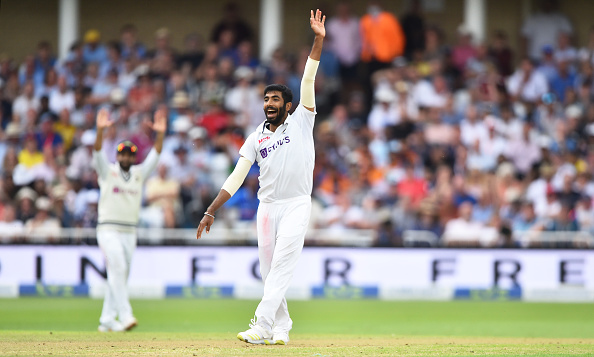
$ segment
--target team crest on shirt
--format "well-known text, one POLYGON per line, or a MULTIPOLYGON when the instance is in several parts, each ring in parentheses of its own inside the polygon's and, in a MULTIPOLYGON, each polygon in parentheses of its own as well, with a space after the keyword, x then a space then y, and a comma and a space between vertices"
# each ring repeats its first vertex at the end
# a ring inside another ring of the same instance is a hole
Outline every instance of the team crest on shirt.
POLYGON ((267 148, 263 148, 265 149, 261 149, 260 152, 262 158, 266 158, 268 154, 268 152, 267 148))

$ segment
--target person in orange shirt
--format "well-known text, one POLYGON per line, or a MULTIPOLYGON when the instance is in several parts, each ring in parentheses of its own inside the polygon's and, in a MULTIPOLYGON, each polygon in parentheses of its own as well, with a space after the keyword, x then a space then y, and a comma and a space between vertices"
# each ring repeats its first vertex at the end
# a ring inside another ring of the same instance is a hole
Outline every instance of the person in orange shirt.
POLYGON ((403 54, 405 45, 405 37, 399 22, 394 15, 382 9, 377 1, 370 1, 367 9, 368 13, 361 18, 360 25, 362 41, 361 61, 378 66, 375 70, 388 67, 395 58, 403 54))
MULTIPOLYGON (((361 56, 361 61, 366 64, 368 78, 370 79, 372 74, 378 70, 390 67, 393 60, 398 57, 403 55, 405 46, 405 36, 398 20, 393 14, 383 10, 377 1, 373 0, 369 2, 367 9, 367 14, 362 17, 360 21, 360 28, 362 45, 361 56)), ((368 82, 369 88, 371 92, 371 82, 368 82)))

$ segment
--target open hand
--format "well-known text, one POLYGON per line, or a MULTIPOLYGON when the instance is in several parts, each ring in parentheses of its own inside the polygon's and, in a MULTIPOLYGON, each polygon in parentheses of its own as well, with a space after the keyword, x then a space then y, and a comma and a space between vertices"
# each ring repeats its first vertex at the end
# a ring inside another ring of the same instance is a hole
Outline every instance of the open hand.
POLYGON ((322 16, 322 12, 318 9, 317 9, 314 16, 314 12, 315 11, 311 10, 310 23, 312 29, 315 35, 324 38, 325 36, 325 29, 324 25, 326 17, 326 15, 322 16))
POLYGON ((113 121, 109 120, 109 116, 110 114, 108 109, 104 108, 102 110, 101 108, 97 114, 96 121, 96 125, 97 129, 104 129, 113 125, 113 121))
POLYGON ((155 112, 154 117, 154 123, 150 124, 152 130, 156 132, 163 133, 165 133, 167 126, 167 118, 166 111, 164 108, 160 108, 155 112))

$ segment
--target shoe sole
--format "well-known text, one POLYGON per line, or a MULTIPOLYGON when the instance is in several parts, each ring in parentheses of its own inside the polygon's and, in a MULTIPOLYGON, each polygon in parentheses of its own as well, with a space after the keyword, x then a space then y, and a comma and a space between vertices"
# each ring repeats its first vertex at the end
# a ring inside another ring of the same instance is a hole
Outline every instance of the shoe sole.
MULTIPOLYGON (((264 340, 254 340, 246 339, 241 336, 241 334, 238 334, 237 337, 240 340, 247 343, 254 344, 260 344, 271 345, 276 344, 275 341, 263 339, 264 340)), ((281 343, 284 344, 284 343, 285 342, 281 343)))
POLYGON ((138 322, 136 321, 134 321, 124 328, 125 331, 129 331, 131 330, 138 325, 138 322))

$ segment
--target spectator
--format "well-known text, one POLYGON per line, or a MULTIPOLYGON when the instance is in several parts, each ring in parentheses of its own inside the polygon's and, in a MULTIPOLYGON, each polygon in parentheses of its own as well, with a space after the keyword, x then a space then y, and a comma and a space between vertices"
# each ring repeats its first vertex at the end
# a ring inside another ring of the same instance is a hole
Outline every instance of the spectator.
POLYGON ((98 66, 106 62, 108 58, 107 51, 104 45, 100 43, 100 32, 94 29, 90 29, 85 32, 84 38, 83 55, 84 60, 87 64, 94 63, 98 66))
POLYGON ((253 31, 247 22, 241 18, 239 6, 234 2, 225 3, 223 17, 213 28, 210 41, 214 43, 218 43, 221 41, 221 37, 225 31, 230 31, 233 41, 233 47, 237 47, 242 42, 246 40, 251 41, 253 40, 253 31))
POLYGON ((541 50, 544 46, 549 45, 554 46, 560 33, 572 34, 573 30, 572 26, 566 16, 557 11, 557 0, 541 0, 542 12, 528 16, 523 23, 521 31, 523 38, 523 45, 525 55, 534 60, 541 60, 541 50))
POLYGON ((35 202, 35 207, 37 211, 34 217, 27 220, 25 224, 25 234, 26 232, 28 242, 37 243, 56 242, 60 237, 61 228, 60 223, 57 219, 52 217, 50 214, 52 204, 49 198, 45 197, 38 197, 35 202))
POLYGON ((366 63, 368 70, 369 77, 376 71, 384 68, 388 68, 394 59, 404 54, 405 38, 399 22, 394 15, 382 9, 378 1, 368 1, 367 14, 362 17, 360 23, 362 45, 361 60, 366 63))
POLYGON ((137 29, 135 25, 131 24, 127 24, 121 27, 120 34, 120 38, 121 54, 124 59, 128 59, 139 60, 144 59, 146 54, 146 48, 142 43, 138 41, 137 36, 137 29))
POLYGON ((34 96, 34 84, 30 81, 24 84, 21 95, 14 100, 12 108, 13 116, 16 115, 20 124, 21 129, 25 127, 27 118, 27 114, 30 110, 37 111, 40 107, 39 98, 34 96))
POLYGON ((200 34, 196 33, 191 33, 186 36, 184 40, 184 50, 177 59, 177 67, 182 68, 185 66, 189 66, 192 71, 196 69, 200 65, 204 58, 204 40, 200 34))
MULTIPOLYGON (((156 225, 166 228, 174 228, 176 225, 176 216, 180 209, 181 209, 179 200, 180 192, 180 184, 175 180, 168 178, 168 169, 166 165, 160 164, 157 171, 158 175, 149 179, 146 185, 146 199, 148 202, 149 207, 156 208, 162 218, 157 220, 157 222, 161 221, 163 225, 156 225)), ((157 214, 154 218, 159 218, 157 214)))
POLYGON ((59 76, 57 82, 57 89, 52 90, 49 96, 49 108, 52 112, 56 113, 60 113, 64 109, 71 111, 75 108, 75 98, 74 93, 68 86, 67 80, 65 76, 59 76))
POLYGON ((514 101, 519 100, 530 103, 536 103, 541 99, 542 95, 548 92, 548 84, 544 75, 534 69, 534 64, 529 58, 524 58, 521 63, 521 67, 507 80, 507 88, 514 101))
POLYGON ((498 71, 498 73, 505 77, 510 76, 513 72, 513 52, 509 45, 507 36, 505 32, 499 30, 495 32, 491 46, 489 46, 488 53, 489 57, 491 57, 498 71))
POLYGON ((56 63, 56 59, 52 53, 52 49, 50 43, 47 41, 41 41, 37 47, 37 51, 36 55, 34 59, 34 69, 33 80, 36 85, 40 85, 47 72, 54 68, 56 63))
POLYGON ((469 61, 477 56, 477 51, 475 47, 472 42, 472 33, 463 25, 459 25, 457 32, 457 44, 453 47, 451 56, 452 58, 452 63, 460 73, 464 73, 466 69, 467 65, 469 61))
POLYGON ((472 209, 473 207, 471 202, 464 202, 458 207, 459 216, 458 218, 451 220, 445 225, 444 233, 442 238, 443 242, 446 246, 471 246, 478 247, 484 229, 484 225, 478 222, 472 220, 472 209))
POLYGON ((19 241, 23 238, 24 234, 24 227, 23 222, 17 219, 16 214, 16 209, 14 205, 8 204, 9 205, 4 205, 0 222, 0 243, 15 243, 19 241))
POLYGON ((329 18, 326 25, 327 37, 330 43, 328 47, 337 58, 339 63, 340 78, 347 84, 355 81, 358 76, 358 66, 361 47, 359 20, 352 14, 350 4, 345 1, 341 1, 336 6, 336 16, 329 18))

